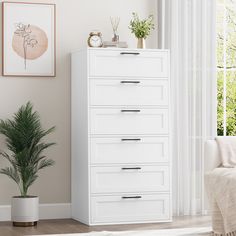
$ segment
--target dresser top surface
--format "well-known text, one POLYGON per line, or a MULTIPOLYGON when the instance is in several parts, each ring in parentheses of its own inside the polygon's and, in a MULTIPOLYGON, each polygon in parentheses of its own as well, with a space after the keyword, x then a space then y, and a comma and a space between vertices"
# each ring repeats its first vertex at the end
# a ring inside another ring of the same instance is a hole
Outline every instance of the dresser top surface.
POLYGON ((153 49, 149 48, 147 49, 131 48, 117 48, 113 47, 103 48, 87 47, 85 48, 84 48, 77 50, 73 51, 72 54, 74 53, 94 51, 130 51, 135 52, 133 51, 138 52, 136 51, 141 52, 168 52, 171 50, 167 49, 153 49))

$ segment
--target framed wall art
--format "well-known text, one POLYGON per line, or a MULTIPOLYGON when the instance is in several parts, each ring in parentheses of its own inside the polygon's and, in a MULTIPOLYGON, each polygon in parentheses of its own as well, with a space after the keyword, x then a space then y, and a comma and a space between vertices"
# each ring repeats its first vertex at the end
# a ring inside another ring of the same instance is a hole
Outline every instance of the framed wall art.
POLYGON ((3 44, 2 48, 3 48, 2 60, 3 64, 3 76, 42 76, 46 77, 55 76, 56 53, 55 26, 55 15, 56 13, 55 4, 28 3, 18 2, 3 2, 2 10, 3 24, 2 40, 3 44))

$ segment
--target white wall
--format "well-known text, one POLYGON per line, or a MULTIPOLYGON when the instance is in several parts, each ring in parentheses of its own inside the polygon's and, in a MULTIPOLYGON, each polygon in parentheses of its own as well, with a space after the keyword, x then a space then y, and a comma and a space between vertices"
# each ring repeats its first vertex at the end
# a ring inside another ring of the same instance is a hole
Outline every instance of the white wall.
MULTIPOLYGON (((141 17, 145 17, 151 13, 155 15, 156 11, 156 0, 70 0, 59 0, 51 1, 41 0, 38 2, 47 2, 56 3, 57 11, 57 78, 12 78, 0 77, 0 118, 9 118, 20 106, 28 101, 32 101, 36 110, 41 114, 42 122, 44 127, 48 128, 54 125, 57 127, 56 132, 50 136, 48 140, 57 142, 57 145, 45 153, 56 161, 56 165, 42 171, 40 177, 37 182, 31 189, 30 193, 40 196, 40 203, 66 203, 70 202, 70 52, 86 46, 86 42, 90 31, 94 29, 99 29, 103 34, 104 40, 110 40, 112 33, 109 16, 120 16, 121 18, 119 29, 120 40, 127 41, 130 47, 136 47, 136 40, 128 28, 132 12, 137 12, 141 17)), ((10 203, 10 196, 18 194, 16 185, 3 175, 0 175, 0 205, 5 205, 10 203)), ((147 41, 147 47, 152 48, 156 48, 157 42, 157 31, 155 30, 147 41)), ((2 138, 0 138, 0 149, 4 149, 4 143, 2 138)), ((0 159, 0 167, 5 166, 6 162, 0 159)))

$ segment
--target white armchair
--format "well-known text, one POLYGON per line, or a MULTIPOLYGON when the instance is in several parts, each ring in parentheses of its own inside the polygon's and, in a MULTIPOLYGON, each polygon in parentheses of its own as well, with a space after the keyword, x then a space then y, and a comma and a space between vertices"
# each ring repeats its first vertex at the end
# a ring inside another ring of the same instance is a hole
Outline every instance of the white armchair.
MULTIPOLYGON (((235 183, 236 177, 235 168, 219 168, 212 172, 211 171, 221 165, 220 151, 216 140, 209 140, 205 142, 204 153, 204 169, 206 176, 205 175, 205 181, 207 177, 207 185, 208 195, 210 195, 210 205, 207 204, 208 199, 205 195, 205 209, 209 208, 207 205, 211 208, 212 224, 214 235, 224 235, 228 236, 232 235, 236 235, 236 201, 232 201, 232 199, 236 199, 235 183), (210 188, 209 182, 214 187, 210 188)), ((224 139, 224 137, 221 138, 224 139)))

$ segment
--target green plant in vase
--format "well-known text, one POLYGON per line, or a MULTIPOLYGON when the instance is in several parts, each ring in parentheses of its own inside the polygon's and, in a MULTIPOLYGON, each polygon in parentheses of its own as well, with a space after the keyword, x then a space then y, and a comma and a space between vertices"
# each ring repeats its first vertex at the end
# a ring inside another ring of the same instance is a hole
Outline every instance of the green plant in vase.
POLYGON ((1 151, 0 155, 9 162, 10 166, 0 169, 0 174, 6 175, 16 183, 20 192, 20 196, 16 196, 12 198, 12 220, 14 225, 21 226, 26 226, 35 225, 38 220, 38 197, 34 196, 29 196, 28 193, 29 187, 35 182, 38 177, 38 172, 42 169, 54 165, 54 161, 46 158, 43 154, 44 150, 54 145, 56 143, 47 143, 43 141, 43 138, 54 131, 55 127, 45 130, 41 126, 40 118, 38 113, 33 111, 33 106, 29 101, 26 105, 21 107, 14 115, 12 119, 0 120, 0 134, 5 135, 5 140, 8 151, 1 151), (18 212, 20 208, 22 212, 18 212))
POLYGON ((151 29, 152 31, 155 27, 154 26, 153 20, 154 22, 154 17, 153 15, 149 15, 148 18, 141 20, 138 15, 137 13, 133 12, 132 14, 133 18, 130 22, 129 29, 131 29, 131 33, 133 33, 138 40, 137 48, 145 48, 145 39, 150 35, 151 29))

